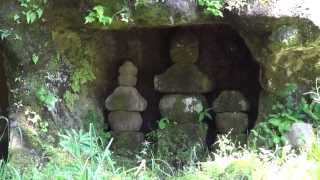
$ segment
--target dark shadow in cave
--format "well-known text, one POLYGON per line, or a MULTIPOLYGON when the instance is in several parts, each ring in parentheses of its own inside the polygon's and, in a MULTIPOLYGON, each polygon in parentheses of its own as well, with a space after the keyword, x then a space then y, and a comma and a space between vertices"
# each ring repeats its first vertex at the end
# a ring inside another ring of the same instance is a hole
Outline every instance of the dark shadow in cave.
MULTIPOLYGON (((6 78, 5 67, 4 69, 5 61, 5 55, 1 49, 0 47, 0 95, 1 93, 0 100, 0 116, 7 116, 8 98, 8 90, 6 78)), ((8 155, 9 141, 9 122, 6 121, 6 119, 0 118, 0 160, 3 159, 5 159, 6 160, 8 155)))
MULTIPOLYGON (((224 90, 236 90, 241 92, 249 101, 251 109, 248 113, 249 119, 248 131, 254 127, 257 118, 258 112, 259 98, 261 87, 259 82, 260 66, 254 58, 243 40, 238 33, 229 26, 220 24, 222 25, 208 26, 203 26, 200 31, 194 31, 197 33, 201 43, 200 48, 200 68, 216 81, 216 88, 213 92, 206 95, 207 99, 211 105, 215 98, 224 90)), ((208 144, 215 142, 215 130, 214 123, 209 123, 208 144)))
MULTIPOLYGON (((199 60, 197 64, 203 72, 207 73, 211 79, 215 81, 216 87, 213 92, 206 94, 207 99, 210 106, 219 93, 224 90, 237 90, 243 93, 249 99, 251 106, 251 110, 249 113, 249 130, 253 127, 257 118, 259 95, 261 88, 259 82, 260 65, 254 59, 251 54, 244 41, 237 32, 227 25, 219 24, 215 25, 206 25, 188 26, 168 28, 135 28, 127 30, 117 31, 111 32, 115 40, 113 44, 114 50, 112 58, 112 63, 108 63, 107 67, 103 70, 108 73, 103 86, 104 91, 100 93, 104 97, 109 96, 118 85, 117 80, 119 66, 127 59, 131 60, 139 69, 137 89, 148 102, 148 107, 146 111, 142 112, 144 123, 142 129, 145 133, 157 128, 157 122, 161 117, 158 106, 160 100, 163 94, 154 90, 154 76, 165 72, 173 63, 169 57, 170 39, 175 33, 179 33, 183 31, 190 31, 196 35, 199 39, 200 45, 200 51, 199 60)), ((213 121, 208 121, 209 126, 208 139, 208 144, 213 143, 216 135, 213 121)))

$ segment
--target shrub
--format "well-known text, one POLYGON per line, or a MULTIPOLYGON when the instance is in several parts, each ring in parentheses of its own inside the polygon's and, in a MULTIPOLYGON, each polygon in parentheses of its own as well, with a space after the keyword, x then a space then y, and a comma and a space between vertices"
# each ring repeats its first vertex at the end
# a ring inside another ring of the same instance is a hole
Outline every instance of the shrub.
POLYGON ((286 142, 286 133, 289 131, 292 124, 299 121, 307 122, 313 124, 314 127, 318 127, 320 124, 320 104, 313 100, 309 97, 305 97, 295 98, 294 95, 297 89, 297 86, 293 84, 287 84, 287 90, 283 93, 286 97, 285 101, 276 103, 273 107, 271 113, 267 116, 265 121, 257 125, 252 131, 254 141, 255 145, 263 146, 269 149, 274 149, 278 146, 284 146, 286 142))

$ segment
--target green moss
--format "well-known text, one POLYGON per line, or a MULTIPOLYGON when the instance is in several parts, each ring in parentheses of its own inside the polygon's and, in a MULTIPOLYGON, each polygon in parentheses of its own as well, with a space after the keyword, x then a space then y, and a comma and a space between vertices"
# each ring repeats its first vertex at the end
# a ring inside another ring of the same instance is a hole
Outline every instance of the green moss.
POLYGON ((154 3, 156 4, 145 5, 141 5, 137 7, 133 13, 134 22, 138 24, 145 25, 156 25, 171 24, 170 17, 170 13, 168 9, 169 8, 166 8, 164 4, 160 3, 154 3))
POLYGON ((79 95, 75 93, 70 92, 72 91, 67 90, 64 94, 63 99, 64 97, 64 101, 65 101, 67 106, 69 109, 73 109, 74 105, 75 102, 79 99, 79 95))
POLYGON ((52 35, 60 50, 60 51, 64 53, 66 57, 65 62, 67 64, 71 67, 72 73, 71 71, 70 84, 70 89, 66 91, 64 95, 64 99, 68 107, 72 108, 75 102, 78 98, 78 96, 82 88, 84 88, 88 82, 90 82, 96 78, 93 72, 93 64, 90 51, 90 48, 82 44, 82 41, 79 34, 75 32, 67 30, 68 31, 60 30, 55 30, 52 35))
POLYGON ((277 93, 284 89, 287 83, 295 83, 299 86, 305 87, 307 86, 311 87, 312 83, 316 78, 320 76, 320 50, 319 45, 315 42, 307 45, 291 47, 275 52, 272 61, 268 62, 268 64, 265 64, 265 79, 268 91, 277 93))
POLYGON ((75 65, 74 71, 71 77, 71 88, 74 93, 79 93, 83 85, 87 84, 86 83, 91 81, 95 79, 95 76, 92 70, 93 66, 89 63, 87 58, 83 57, 85 59, 78 59, 81 61, 76 64, 75 65))
POLYGON ((111 134, 114 139, 114 140, 111 147, 116 153, 117 154, 129 157, 131 157, 135 154, 136 154, 141 150, 144 137, 143 133, 139 132, 133 132, 129 131, 123 132, 118 132, 112 131, 111 134))
POLYGON ((47 89, 42 87, 36 92, 36 97, 37 97, 41 104, 45 106, 50 110, 56 107, 55 106, 55 105, 58 100, 56 96, 51 92, 47 89))
POLYGON ((129 6, 128 5, 126 1, 112 0, 89 0, 89 4, 92 6, 99 5, 97 4, 105 6, 107 9, 107 13, 110 13, 112 15, 120 10, 125 6, 129 6))
POLYGON ((179 166, 192 161, 196 161, 206 157, 206 147, 203 143, 206 136, 207 131, 207 127, 204 123, 200 124, 186 123, 188 124, 183 124, 169 127, 152 133, 153 138, 157 138, 157 151, 156 156, 163 160, 165 160, 171 163, 175 164, 179 166), (190 132, 194 132, 191 135, 190 132))

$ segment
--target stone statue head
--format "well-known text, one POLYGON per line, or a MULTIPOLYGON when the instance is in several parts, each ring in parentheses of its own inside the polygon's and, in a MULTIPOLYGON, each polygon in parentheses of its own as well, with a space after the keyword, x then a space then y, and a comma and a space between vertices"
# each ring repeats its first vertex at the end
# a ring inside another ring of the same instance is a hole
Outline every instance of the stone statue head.
POLYGON ((170 47, 170 56, 173 62, 178 63, 194 63, 197 61, 199 54, 199 43, 198 39, 193 33, 189 32, 177 32, 173 37, 171 40, 170 47))

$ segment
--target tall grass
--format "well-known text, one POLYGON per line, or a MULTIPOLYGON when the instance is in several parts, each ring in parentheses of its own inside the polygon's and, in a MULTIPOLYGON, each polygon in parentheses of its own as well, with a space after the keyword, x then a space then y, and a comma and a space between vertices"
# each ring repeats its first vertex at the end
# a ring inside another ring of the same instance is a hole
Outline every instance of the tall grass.
POLYGON ((121 166, 117 162, 117 157, 110 149, 112 142, 112 138, 107 144, 103 145, 91 124, 88 132, 71 130, 60 135, 60 148, 54 149, 50 152, 51 156, 50 160, 44 167, 40 168, 35 165, 27 171, 23 171, 14 164, 1 162, 0 179, 12 179, 16 180, 25 179, 39 180, 48 179, 69 179, 88 180, 147 179, 230 179, 297 179, 314 179, 316 180, 320 178, 320 146, 315 144, 311 150, 302 152, 298 155, 288 147, 281 148, 274 151, 263 149, 253 149, 234 144, 227 136, 220 136, 217 142, 218 149, 209 156, 207 161, 203 162, 193 162, 181 169, 177 169, 166 162, 154 156, 149 144, 145 143, 143 148, 137 156, 137 165, 132 168, 121 166), (281 151, 280 153, 275 151, 281 151))
MULTIPOLYGON (((97 134, 94 126, 90 124, 88 132, 82 131, 70 130, 60 134, 60 147, 56 148, 48 148, 47 151, 49 161, 42 166, 37 166, 37 164, 33 164, 26 170, 19 168, 19 165, 11 162, 5 163, 0 160, 0 179, 28 180, 59 179, 93 180, 148 179, 179 179, 183 180, 200 179, 216 179, 263 180, 285 179, 316 180, 320 180, 320 143, 316 142, 310 149, 303 149, 298 153, 288 146, 281 147, 271 150, 254 147, 241 146, 233 143, 227 135, 219 136, 216 145, 216 151, 208 155, 207 161, 199 162, 197 160, 196 146, 190 155, 190 163, 178 169, 160 158, 155 156, 153 150, 148 142, 144 142, 142 150, 127 164, 134 162, 134 167, 126 165, 126 161, 124 161, 110 150, 113 139, 105 143, 97 134)), ((313 95, 313 99, 315 103, 319 103, 320 91, 317 80, 316 90, 308 93, 313 95)))

